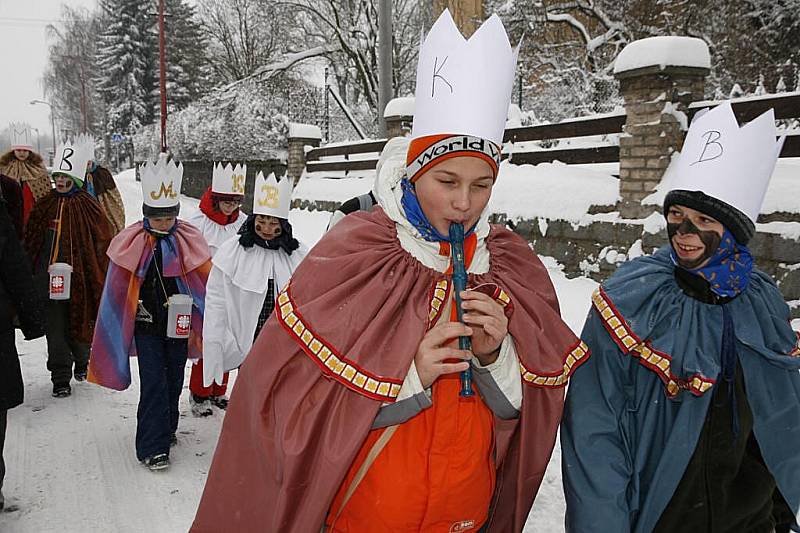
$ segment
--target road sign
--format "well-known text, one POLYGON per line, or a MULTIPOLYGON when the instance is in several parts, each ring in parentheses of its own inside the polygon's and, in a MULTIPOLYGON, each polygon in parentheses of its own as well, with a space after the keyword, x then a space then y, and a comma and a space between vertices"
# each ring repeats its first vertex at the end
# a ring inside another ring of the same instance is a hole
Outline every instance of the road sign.
POLYGON ((115 133, 111 135, 111 141, 114 143, 118 144, 122 142, 123 142, 124 138, 121 134, 117 133, 115 133))

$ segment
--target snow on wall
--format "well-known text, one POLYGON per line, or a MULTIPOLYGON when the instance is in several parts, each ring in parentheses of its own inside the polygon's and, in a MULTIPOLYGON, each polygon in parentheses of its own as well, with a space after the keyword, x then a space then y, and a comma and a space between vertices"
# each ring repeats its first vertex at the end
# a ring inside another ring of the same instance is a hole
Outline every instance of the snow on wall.
POLYGON ((390 100, 387 104, 383 114, 384 117, 403 116, 413 116, 415 107, 415 97, 399 97, 390 100))
POLYGON ((288 137, 291 138, 299 138, 320 139, 322 138, 321 129, 315 125, 296 123, 290 123, 288 137))
POLYGON ((786 212, 800 213, 800 158, 783 158, 778 160, 766 193, 760 213, 786 212))
POLYGON ((592 205, 614 205, 620 200, 619 189, 619 181, 607 171, 595 169, 592 165, 567 165, 561 162, 543 163, 536 165, 516 165, 503 162, 500 167, 500 172, 492 192, 489 208, 492 213, 505 213, 510 219, 541 217, 579 222, 583 219, 592 205))
POLYGON ((689 37, 667 36, 660 36, 638 40, 627 45, 618 56, 615 62, 614 69, 614 74, 651 66, 659 66, 662 70, 667 66, 679 66, 705 68, 710 69, 710 56, 708 47, 703 40, 689 37))
MULTIPOLYGON (((493 213, 504 213, 509 219, 543 217, 549 219, 559 219, 581 224, 586 221, 586 215, 591 205, 614 205, 619 199, 619 181, 611 174, 618 171, 618 164, 582 165, 567 165, 561 162, 543 163, 536 165, 516 165, 503 161, 488 208, 493 213)), ((354 171, 345 176, 343 172, 324 172, 304 173, 293 192, 293 200, 317 200, 342 202, 371 190, 375 174, 374 170, 364 171, 354 171)))
POLYGON ((342 202, 370 191, 374 182, 375 170, 371 171, 358 171, 350 172, 346 178, 343 173, 326 172, 304 173, 294 189, 292 196, 292 200, 307 200, 312 201, 317 200, 337 202, 342 202))

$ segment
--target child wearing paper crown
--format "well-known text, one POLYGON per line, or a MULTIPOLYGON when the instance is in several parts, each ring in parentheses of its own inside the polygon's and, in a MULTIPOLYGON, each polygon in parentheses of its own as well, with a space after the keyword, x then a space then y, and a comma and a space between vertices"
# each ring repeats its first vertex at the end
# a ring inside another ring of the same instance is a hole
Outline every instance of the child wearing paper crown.
POLYGON ((11 142, 11 149, 0 156, 0 174, 8 176, 20 184, 22 195, 22 224, 27 224, 30 213, 35 203, 49 194, 53 188, 42 158, 33 148, 33 142, 32 131, 29 125, 22 123, 12 123, 9 127, 11 142))
POLYGON ((195 359, 201 357, 205 288, 211 265, 208 248, 199 231, 191 225, 177 218, 180 210, 179 197, 183 167, 161 156, 157 163, 145 163, 140 169, 144 201, 142 221, 132 224, 115 237, 107 251, 111 261, 105 284, 92 346, 92 355, 89 368, 89 381, 116 390, 125 390, 131 383, 129 356, 138 355, 140 390, 135 447, 137 458, 151 470, 162 470, 170 465, 170 446, 177 443, 176 434, 179 418, 179 400, 182 389, 187 358, 195 359), (191 318, 178 316, 170 320, 170 308, 176 295, 188 295, 191 301, 191 318))
POLYGON ((517 59, 498 16, 493 16, 466 42, 447 11, 436 22, 421 48, 413 138, 390 140, 381 156, 375 189, 379 208, 346 216, 309 252, 277 299, 276 307, 242 366, 193 527, 194 532, 254 531, 309 532, 320 530, 358 532, 477 531, 522 531, 554 445, 567 377, 589 354, 560 318, 555 292, 544 267, 524 240, 501 226, 489 226, 486 210, 500 162, 500 149, 517 59), (468 291, 463 291, 464 324, 456 321, 448 232, 452 223, 463 224, 468 291), (472 396, 461 398, 459 373, 472 369, 472 396), (471 337, 471 351, 458 349, 457 337, 471 337))
POLYGON ((83 188, 98 200, 111 225, 114 237, 125 228, 125 213, 124 204, 116 183, 110 171, 95 160, 94 149, 94 139, 91 143, 92 149, 91 158, 87 165, 85 182, 83 188))
POLYGON ((790 312, 773 280, 755 268, 748 245, 782 141, 777 141, 772 109, 741 129, 728 102, 695 119, 690 128, 681 153, 665 182, 664 212, 669 243, 655 253, 626 263, 595 292, 582 337, 594 354, 575 374, 569 389, 561 436, 568 532, 624 531, 665 533, 678 531, 773 532, 778 508, 789 506, 791 523, 800 510, 800 345, 789 323, 790 312))
POLYGON ((276 294, 287 284, 292 274, 307 253, 307 249, 294 238, 288 218, 292 191, 291 179, 285 178, 278 183, 273 173, 266 180, 260 171, 256 177, 253 212, 244 223, 237 237, 225 241, 212 259, 213 267, 207 285, 203 364, 204 384, 223 383, 227 372, 241 365, 267 319, 274 311, 276 294), (277 192, 277 203, 269 200, 277 192))
POLYGON ((112 236, 111 227, 101 207, 93 197, 81 189, 88 157, 88 146, 84 137, 80 135, 75 142, 59 146, 53 173, 56 187, 47 195, 37 201, 30 213, 25 235, 25 244, 41 291, 49 296, 46 313, 46 333, 48 353, 47 367, 51 374, 54 397, 63 398, 71 395, 70 380, 84 381, 86 377, 90 346, 108 262, 106 251, 112 236), (68 285, 65 277, 50 275, 49 270, 65 265, 66 270, 72 269, 68 285))
MULTIPOLYGON (((246 165, 236 165, 215 163, 212 178, 212 184, 201 197, 200 210, 187 220, 200 230, 207 241, 212 258, 224 242, 235 236, 245 221, 240 212, 240 206, 245 193, 246 165)), ((228 400, 225 395, 227 390, 228 374, 224 373, 223 379, 207 385, 203 384, 204 362, 201 358, 192 367, 190 382, 190 404, 193 415, 201 417, 213 415, 212 405, 224 410, 227 406, 228 400)))

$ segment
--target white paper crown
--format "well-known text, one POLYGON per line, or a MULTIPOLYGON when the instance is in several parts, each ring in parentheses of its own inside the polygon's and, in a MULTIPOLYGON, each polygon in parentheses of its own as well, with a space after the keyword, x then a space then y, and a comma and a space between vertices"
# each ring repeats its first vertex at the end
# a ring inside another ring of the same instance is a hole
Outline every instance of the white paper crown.
POLYGON ((684 144, 668 186, 668 190, 700 191, 734 207, 746 215, 755 223, 761 208, 765 194, 785 137, 776 141, 776 131, 774 113, 772 109, 740 128, 729 101, 694 119, 685 138, 684 144))
POLYGON ((142 187, 144 205, 157 208, 171 207, 179 204, 183 173, 182 163, 178 164, 173 160, 168 162, 165 155, 160 155, 155 163, 148 161, 139 167, 139 171, 142 187))
POLYGON ((11 149, 20 149, 33 151, 33 140, 31 127, 25 123, 11 123, 9 126, 9 138, 10 136, 11 149))
POLYGON ((94 137, 88 134, 81 133, 76 138, 76 143, 80 143, 85 146, 90 160, 93 161, 95 160, 95 141, 94 137))
POLYGON ((255 188, 253 210, 253 214, 268 215, 288 220, 290 208, 292 191, 293 190, 291 179, 286 175, 278 182, 273 172, 265 179, 263 173, 259 171, 255 179, 255 188))
POLYGON ((223 166, 220 162, 214 164, 212 179, 212 192, 233 195, 240 195, 244 196, 245 192, 246 172, 246 165, 237 164, 235 167, 228 163, 223 166))
POLYGON ((82 184, 85 179, 88 162, 93 158, 93 141, 88 136, 80 135, 73 140, 70 139, 58 145, 56 151, 52 173, 53 175, 62 174, 66 175, 82 184))
POLYGON ((499 17, 495 14, 485 21, 469 40, 465 39, 456 26, 447 8, 434 24, 420 48, 416 84, 415 107, 412 138, 438 134, 463 134, 477 136, 501 145, 511 96, 519 48, 512 49, 505 29, 499 17))

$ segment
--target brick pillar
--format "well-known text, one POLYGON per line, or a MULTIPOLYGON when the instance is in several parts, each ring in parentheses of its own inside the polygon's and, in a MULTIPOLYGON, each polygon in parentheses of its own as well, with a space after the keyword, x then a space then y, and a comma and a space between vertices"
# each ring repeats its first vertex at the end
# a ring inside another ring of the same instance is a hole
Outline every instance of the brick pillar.
POLYGON ((313 125, 294 123, 289 124, 289 134, 287 138, 288 146, 287 177, 288 175, 296 185, 306 165, 306 147, 319 147, 322 138, 320 128, 313 125))
POLYGON ((620 84, 620 91, 624 98, 626 114, 626 122, 623 135, 620 139, 620 194, 622 198, 618 207, 623 218, 644 218, 656 210, 656 206, 642 206, 641 200, 651 194, 661 179, 671 160, 672 153, 681 149, 687 126, 685 111, 691 102, 702 100, 704 95, 705 81, 710 69, 699 67, 655 65, 614 73, 620 84))
POLYGON ((414 105, 414 97, 399 97, 393 99, 388 103, 384 112, 384 119, 386 123, 388 139, 410 135, 413 123, 414 105))

